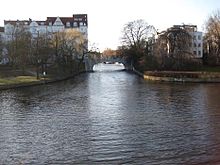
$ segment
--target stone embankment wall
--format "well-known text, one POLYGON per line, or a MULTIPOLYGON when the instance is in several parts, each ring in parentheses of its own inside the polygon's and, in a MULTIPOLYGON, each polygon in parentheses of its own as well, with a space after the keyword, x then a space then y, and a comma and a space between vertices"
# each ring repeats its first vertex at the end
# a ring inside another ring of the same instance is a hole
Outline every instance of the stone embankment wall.
POLYGON ((142 77, 147 80, 155 81, 168 82, 189 82, 208 83, 219 83, 220 81, 220 73, 216 72, 193 72, 175 71, 146 71, 143 73, 141 73, 134 69, 134 72, 142 77))

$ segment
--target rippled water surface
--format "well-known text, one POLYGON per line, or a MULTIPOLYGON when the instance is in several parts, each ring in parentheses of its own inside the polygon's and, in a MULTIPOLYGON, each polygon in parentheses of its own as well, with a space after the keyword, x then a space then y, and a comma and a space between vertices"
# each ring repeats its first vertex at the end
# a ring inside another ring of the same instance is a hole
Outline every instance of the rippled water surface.
POLYGON ((220 84, 191 84, 159 83, 147 82, 134 74, 119 70, 122 67, 119 65, 101 64, 95 68, 96 72, 81 75, 71 80, 48 85, 10 90, 0 91, 0 164, 12 165, 17 164, 154 164, 220 164, 220 84))

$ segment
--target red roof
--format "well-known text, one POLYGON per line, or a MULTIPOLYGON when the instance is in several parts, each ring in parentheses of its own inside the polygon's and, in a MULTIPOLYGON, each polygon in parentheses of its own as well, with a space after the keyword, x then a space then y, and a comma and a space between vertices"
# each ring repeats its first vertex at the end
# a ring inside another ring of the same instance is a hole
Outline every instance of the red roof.
MULTIPOLYGON (((69 22, 72 27, 75 22, 76 22, 79 27, 79 22, 83 22, 86 26, 88 25, 87 20, 87 14, 75 14, 71 17, 59 17, 63 24, 66 26, 67 22, 69 22)), ((4 20, 4 25, 8 24, 9 23, 13 25, 16 25, 17 22, 24 24, 30 25, 29 24, 33 21, 30 19, 28 20, 4 20)), ((55 24, 54 23, 58 17, 47 17, 46 21, 35 21, 39 24, 37 25, 43 25, 41 24, 48 25, 49 25, 49 23, 55 24)))

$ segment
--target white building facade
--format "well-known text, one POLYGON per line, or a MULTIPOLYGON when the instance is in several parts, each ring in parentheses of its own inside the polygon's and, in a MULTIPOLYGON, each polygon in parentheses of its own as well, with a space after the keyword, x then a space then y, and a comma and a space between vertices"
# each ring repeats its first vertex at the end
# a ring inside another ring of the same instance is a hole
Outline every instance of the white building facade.
MULTIPOLYGON (((194 57, 195 58, 203 58, 203 32, 197 31, 197 26, 195 25, 175 25, 172 27, 167 29, 167 31, 164 31, 163 31, 159 33, 155 33, 153 36, 153 37, 148 38, 148 50, 149 52, 153 52, 154 45, 157 41, 157 39, 164 35, 166 32, 170 30, 179 29, 177 30, 181 29, 185 30, 191 36, 190 39, 189 43, 184 43, 187 44, 189 46, 189 50, 186 51, 189 51, 194 57)), ((169 55, 170 52, 170 44, 172 43, 167 43, 167 46, 166 50, 169 55)))
POLYGON ((5 20, 4 23, 4 35, 3 35, 6 41, 7 41, 11 40, 16 30, 22 27, 24 29, 25 29, 31 33, 33 37, 37 37, 39 33, 40 34, 52 34, 54 33, 63 31, 67 29, 73 28, 78 30, 83 34, 86 39, 88 39, 88 23, 87 14, 75 14, 71 17, 49 17, 44 21, 36 21, 31 19, 27 20, 5 20))
POLYGON ((196 31, 191 33, 190 33, 192 37, 192 44, 193 42, 191 49, 192 49, 192 53, 197 57, 195 58, 202 58, 203 56, 203 33, 201 32, 196 31))
POLYGON ((175 25, 171 28, 177 28, 185 30, 191 37, 191 39, 190 43, 185 43, 189 45, 191 53, 193 54, 195 58, 202 58, 203 56, 203 33, 197 30, 197 26, 195 25, 175 25))
MULTIPOLYGON (((19 31, 23 31, 30 32, 32 36, 32 38, 36 38, 40 35, 45 35, 45 34, 49 36, 53 34, 58 32, 62 32, 66 30, 75 29, 82 33, 86 42, 85 41, 85 46, 88 50, 88 21, 87 14, 73 14, 73 16, 71 17, 47 17, 47 19, 43 21, 38 21, 30 19, 26 20, 4 20, 4 27, 0 27, 0 36, 2 40, 6 42, 14 39, 17 32, 19 31)), ((7 53, 7 49, 5 47, 1 52, 2 57, 0 60, 0 64, 4 64, 8 63, 7 53)))

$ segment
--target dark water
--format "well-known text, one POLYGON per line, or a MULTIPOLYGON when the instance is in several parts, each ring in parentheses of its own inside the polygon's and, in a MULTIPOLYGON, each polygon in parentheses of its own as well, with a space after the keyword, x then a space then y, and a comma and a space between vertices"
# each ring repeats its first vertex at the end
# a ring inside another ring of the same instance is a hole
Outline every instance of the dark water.
POLYGON ((42 86, 3 91, 0 92, 0 164, 10 165, 23 164, 160 164, 164 165, 169 164, 220 164, 220 84, 187 84, 159 83, 147 82, 133 74, 122 71, 109 71, 112 69, 117 69, 121 66, 103 65, 98 67, 101 71, 81 75, 71 80, 63 82, 42 86))

